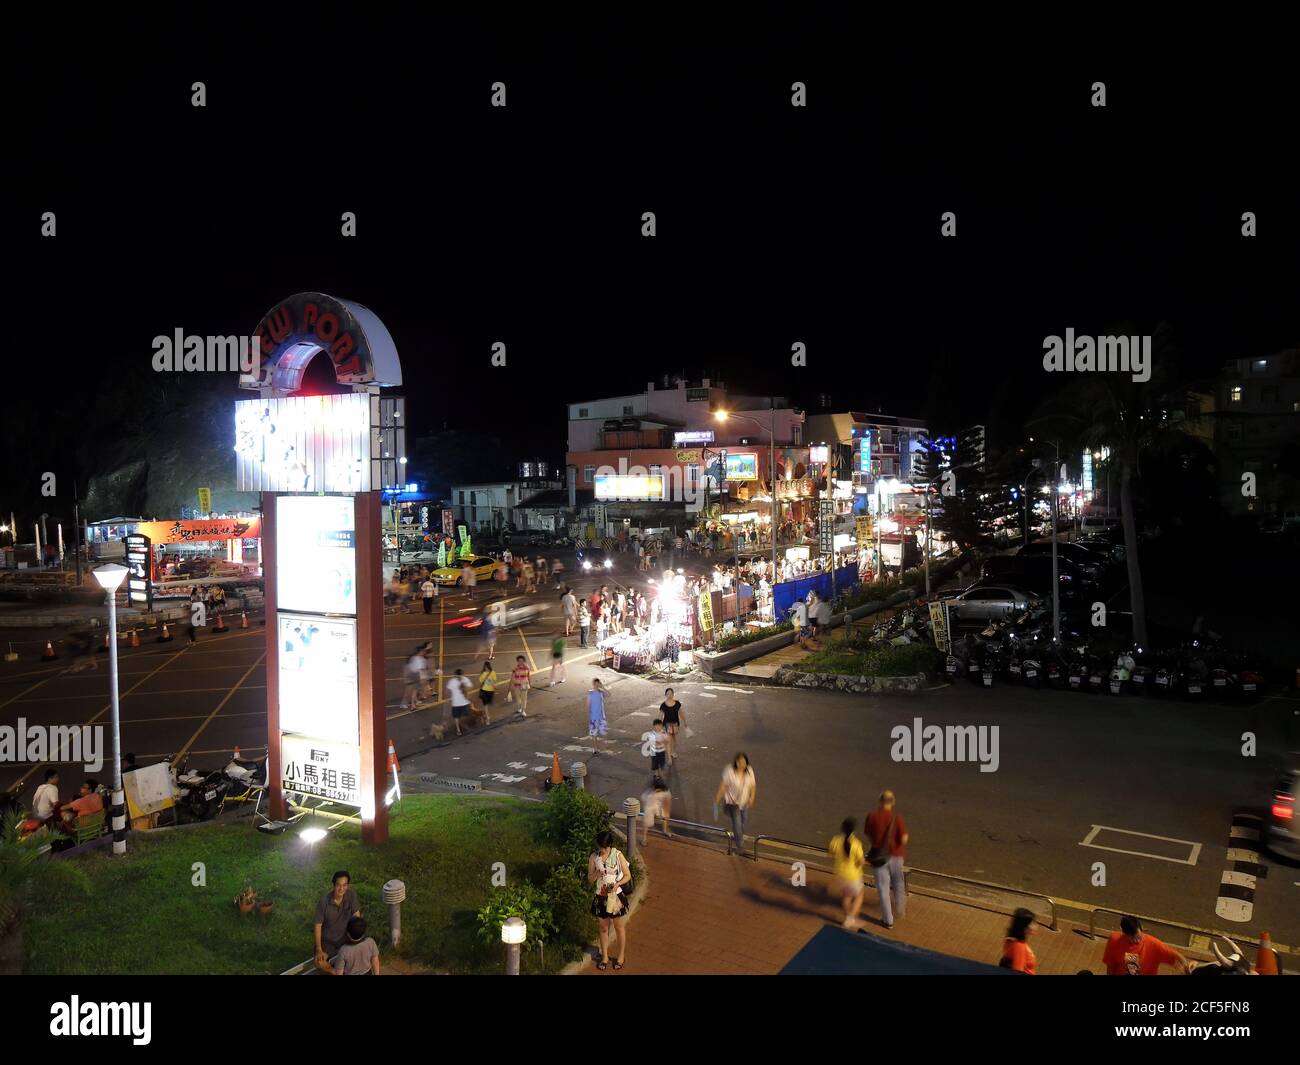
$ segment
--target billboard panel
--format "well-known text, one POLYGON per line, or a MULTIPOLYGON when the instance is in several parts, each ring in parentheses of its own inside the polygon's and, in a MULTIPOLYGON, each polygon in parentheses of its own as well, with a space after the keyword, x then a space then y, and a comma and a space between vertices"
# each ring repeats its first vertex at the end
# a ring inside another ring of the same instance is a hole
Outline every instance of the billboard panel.
POLYGON ((281 786, 284 791, 315 796, 356 807, 362 806, 362 783, 359 746, 329 739, 285 734, 281 741, 281 786))
POLYGON ((726 456, 726 481, 745 481, 758 479, 757 464, 757 453, 734 453, 728 452, 726 456))
POLYGON ((278 496, 276 500, 277 516, 277 605, 283 609, 328 614, 356 615, 356 572, 354 511, 352 498, 344 496, 278 496))
POLYGON ((371 484, 371 398, 362 392, 337 395, 273 398, 240 401, 236 403, 235 447, 239 490, 278 492, 364 492, 384 486, 371 484))
POLYGON ((280 731, 355 744, 359 742, 356 620, 349 618, 327 618, 311 615, 280 612, 278 616, 279 658, 279 699, 280 731))
POLYGON ((594 479, 594 497, 598 500, 660 500, 664 498, 663 475, 613 475, 595 474, 594 479))

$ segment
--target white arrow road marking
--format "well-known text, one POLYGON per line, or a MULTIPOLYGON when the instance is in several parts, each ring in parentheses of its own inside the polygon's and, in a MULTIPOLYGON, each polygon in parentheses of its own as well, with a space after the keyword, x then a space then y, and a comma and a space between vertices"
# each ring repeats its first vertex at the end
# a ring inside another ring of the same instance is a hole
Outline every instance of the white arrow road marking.
POLYGON ((625 716, 636 717, 650 717, 652 713, 645 711, 633 711, 635 712, 630 712, 625 716))
POLYGON ((539 772, 545 772, 550 770, 552 766, 545 765, 540 766, 536 766, 532 767, 532 771, 536 773, 539 772))
POLYGON ((712 691, 737 692, 744 694, 753 694, 752 690, 738 687, 706 685, 705 687, 712 691))
POLYGON ((569 751, 588 753, 592 753, 595 751, 595 747, 574 745, 567 745, 562 749, 569 751))

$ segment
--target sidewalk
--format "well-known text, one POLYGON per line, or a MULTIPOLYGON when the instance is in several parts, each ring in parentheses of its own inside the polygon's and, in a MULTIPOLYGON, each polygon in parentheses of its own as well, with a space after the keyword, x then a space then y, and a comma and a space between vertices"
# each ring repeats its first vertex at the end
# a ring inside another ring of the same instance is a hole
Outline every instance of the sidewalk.
MULTIPOLYGON (((671 841, 652 835, 641 852, 649 873, 650 885, 635 914, 629 919, 626 973, 663 975, 716 974, 776 975, 824 925, 843 921, 839 901, 828 896, 829 875, 809 868, 806 887, 792 887, 790 866, 782 862, 741 858, 686 840, 671 841)), ((996 965, 1009 920, 1007 915, 916 894, 908 895, 906 916, 898 919, 891 931, 879 925, 875 888, 868 887, 861 913, 866 930, 875 935, 946 954, 996 965)), ((1075 926, 1061 920, 1058 933, 1041 927, 1032 942, 1040 974, 1074 974, 1085 968, 1100 974, 1103 943, 1074 933, 1075 926)), ((581 975, 611 975, 614 971, 598 972, 588 960, 581 975)))

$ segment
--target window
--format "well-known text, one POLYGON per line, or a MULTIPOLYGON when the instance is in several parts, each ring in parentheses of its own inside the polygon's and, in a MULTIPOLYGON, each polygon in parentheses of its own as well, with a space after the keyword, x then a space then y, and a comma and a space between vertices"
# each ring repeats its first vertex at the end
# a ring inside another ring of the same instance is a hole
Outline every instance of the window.
POLYGON ((687 479, 688 483, 695 484, 699 481, 700 468, 699 464, 688 464, 687 469, 687 479))
POLYGON ((801 433, 802 427, 798 422, 792 425, 792 443, 798 446, 801 442, 801 433))
POLYGON ((470 503, 471 507, 476 506, 476 497, 477 493, 474 491, 470 491, 470 503))
POLYGON ((1234 386, 1230 389, 1229 396, 1230 403, 1236 404, 1241 403, 1243 390, 1241 386, 1234 386))
POLYGON ((1227 439, 1230 441, 1239 441, 1241 438, 1241 426, 1238 424, 1230 424, 1227 428, 1227 439))
POLYGON ((459 492, 459 501, 462 508, 465 504, 465 494, 464 489, 459 492))
POLYGON ((1276 403, 1280 396, 1280 386, 1262 386, 1260 390, 1260 398, 1262 403, 1276 403))
POLYGON ((623 405, 623 415, 633 415, 633 409, 632 405, 623 405))
POLYGON ((579 418, 585 418, 589 416, 589 408, 579 408, 578 413, 579 418))
POLYGON ((583 479, 584 483, 589 483, 593 482, 596 468, 594 465, 585 465, 583 468, 583 479))

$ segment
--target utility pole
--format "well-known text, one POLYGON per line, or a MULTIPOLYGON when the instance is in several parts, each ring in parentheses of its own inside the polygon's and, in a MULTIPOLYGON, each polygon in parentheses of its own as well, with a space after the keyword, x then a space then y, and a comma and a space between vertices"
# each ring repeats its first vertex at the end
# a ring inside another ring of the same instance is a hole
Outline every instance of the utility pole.
POLYGON ((1059 646, 1060 638, 1059 578, 1058 563, 1057 536, 1058 532, 1059 490, 1061 472, 1060 459, 1060 443, 1054 441, 1056 462, 1053 468, 1054 479, 1051 485, 1052 541, 1053 626, 1054 640, 1059 646))
MULTIPOLYGON (((830 514, 830 533, 829 537, 831 586, 833 603, 836 593, 834 531, 835 521, 834 517, 833 484, 832 476, 833 468, 832 448, 839 446, 828 443, 826 445, 827 451, 826 478, 827 503, 822 512, 823 516, 830 514)), ((819 529, 819 533, 824 535, 824 531, 819 529)))
POLYGON ((74 550, 76 581, 78 587, 80 587, 82 578, 81 569, 81 526, 79 512, 79 496, 75 479, 74 482, 74 550))

